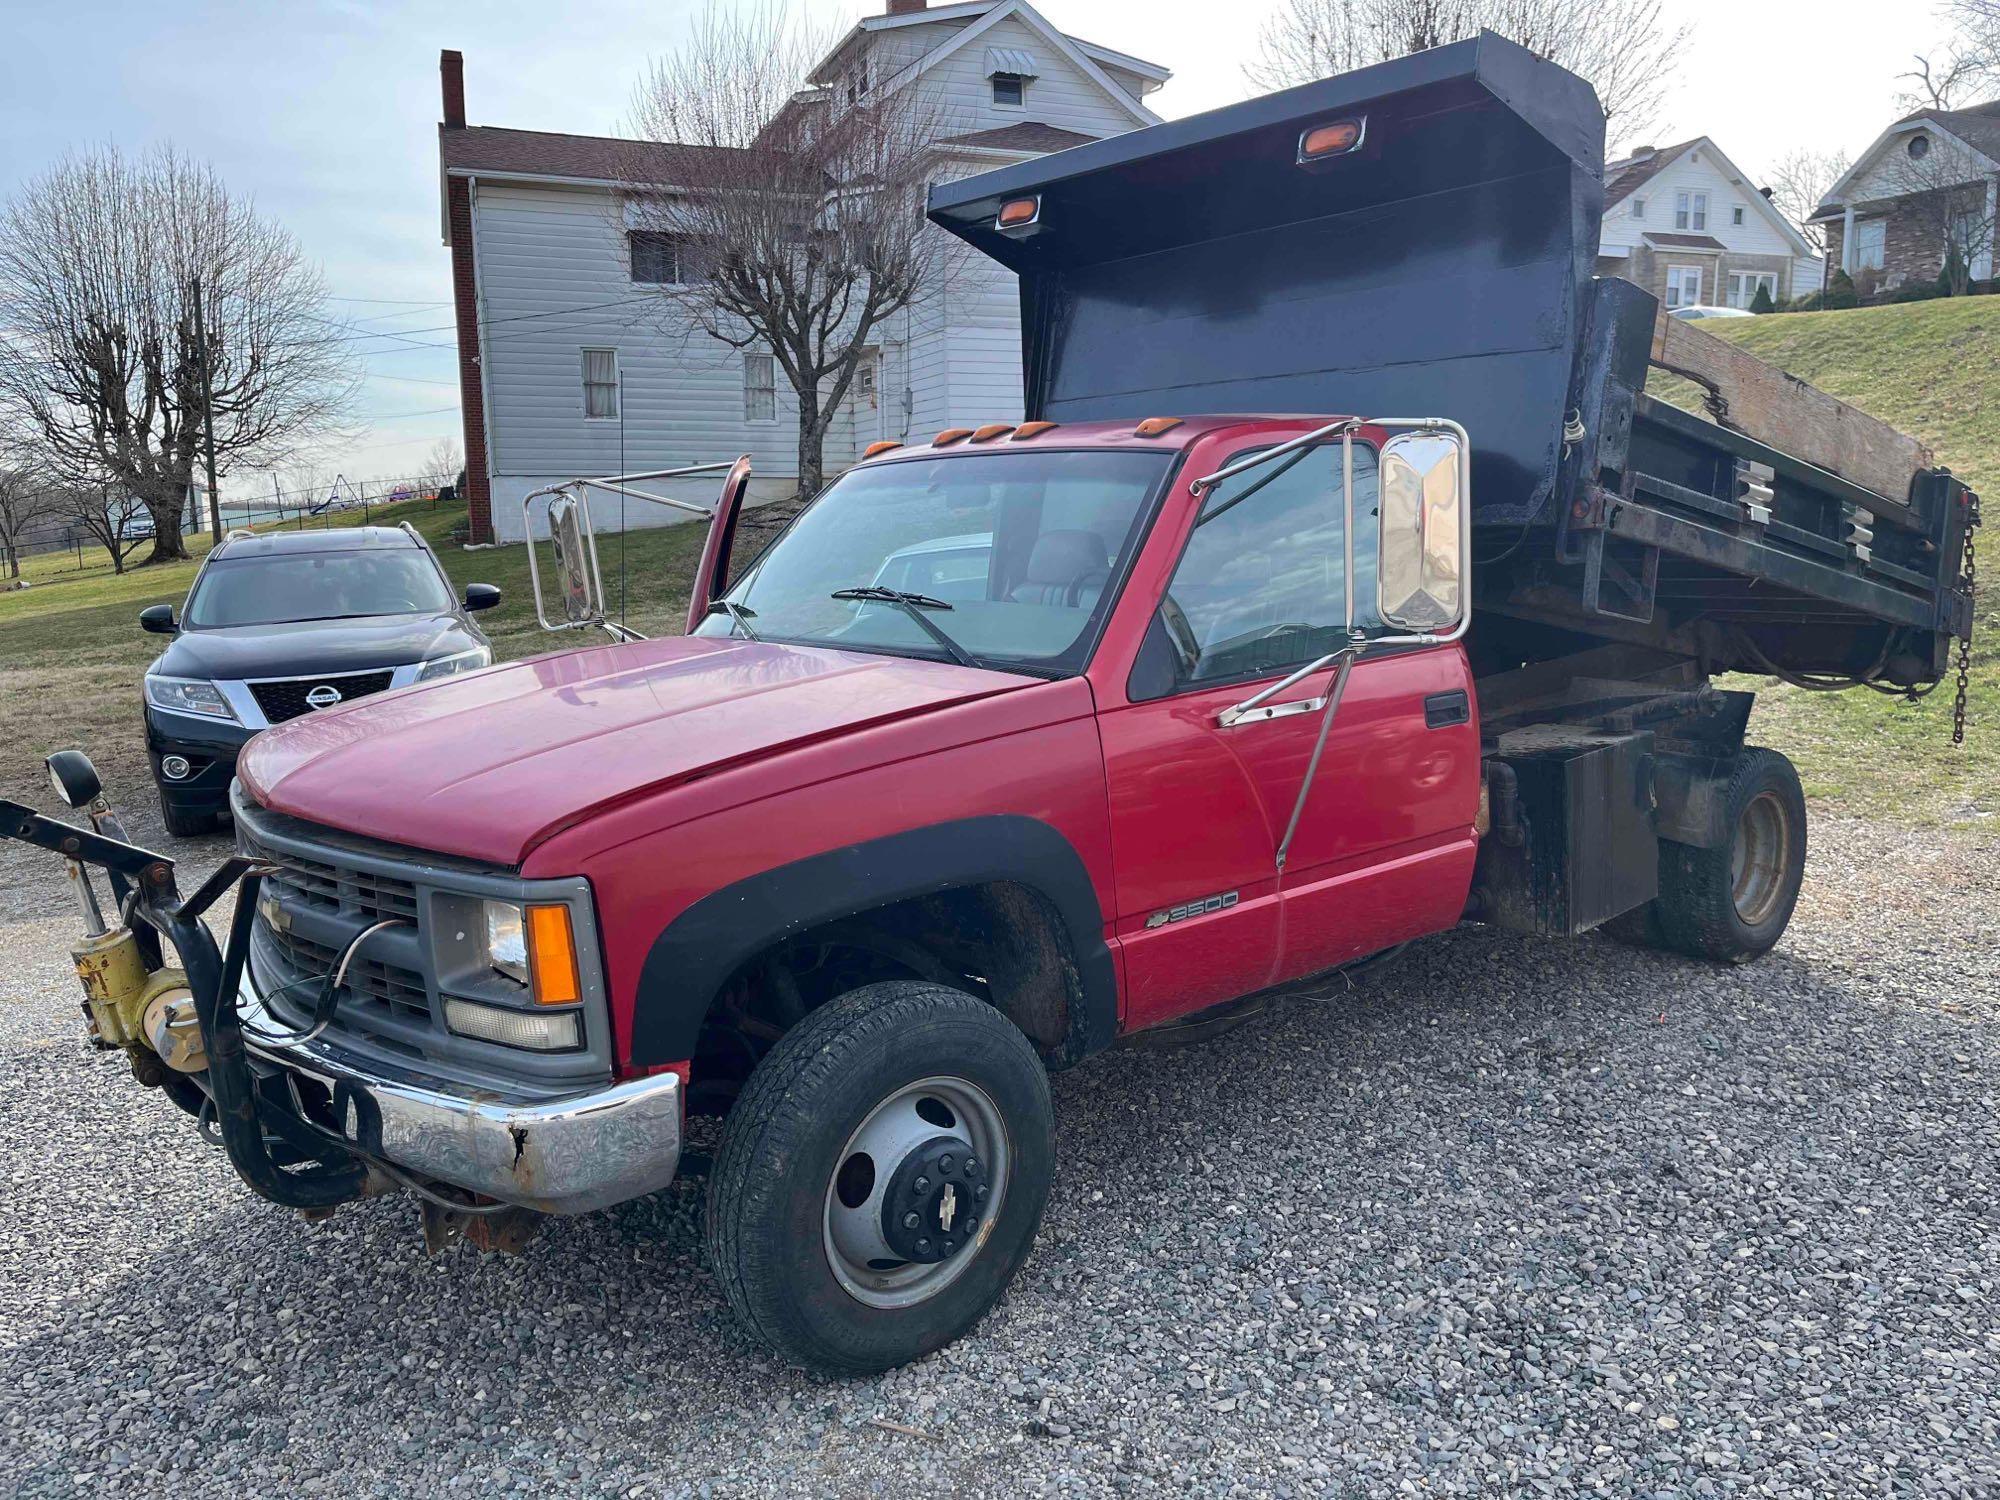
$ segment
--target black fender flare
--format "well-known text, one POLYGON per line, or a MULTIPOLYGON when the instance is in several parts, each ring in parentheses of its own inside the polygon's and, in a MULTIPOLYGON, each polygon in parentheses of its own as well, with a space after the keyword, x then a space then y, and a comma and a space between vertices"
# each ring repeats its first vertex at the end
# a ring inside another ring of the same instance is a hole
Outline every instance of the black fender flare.
POLYGON ((632 1025, 631 1060, 640 1069, 692 1058, 707 1011, 731 975, 759 952, 797 933, 909 898, 997 882, 1020 884, 1051 904, 1064 923, 1080 993, 1071 998, 1068 1036, 1052 1062, 1072 1063, 1111 1044, 1117 1029, 1117 986, 1114 960, 1103 936, 1104 919, 1089 872, 1070 840, 1046 822, 1022 815, 990 815, 936 824, 828 851, 758 873, 712 892, 682 911, 653 941, 639 972, 632 1025))

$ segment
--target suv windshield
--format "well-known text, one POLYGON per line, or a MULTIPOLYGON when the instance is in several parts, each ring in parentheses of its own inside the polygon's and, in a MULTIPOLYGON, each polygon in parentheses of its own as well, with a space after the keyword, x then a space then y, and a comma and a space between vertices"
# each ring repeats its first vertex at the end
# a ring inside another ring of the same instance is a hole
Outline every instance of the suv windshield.
POLYGON ((317 552, 217 561, 204 569, 186 607, 183 624, 192 630, 373 616, 444 612, 451 608, 451 597, 438 571, 424 551, 412 548, 317 552))
POLYGON ((728 591, 736 610, 718 611, 696 633, 707 637, 752 631, 760 639, 1064 670, 1080 668, 1171 456, 1159 452, 1044 451, 986 453, 890 462, 852 470, 827 489, 728 591))

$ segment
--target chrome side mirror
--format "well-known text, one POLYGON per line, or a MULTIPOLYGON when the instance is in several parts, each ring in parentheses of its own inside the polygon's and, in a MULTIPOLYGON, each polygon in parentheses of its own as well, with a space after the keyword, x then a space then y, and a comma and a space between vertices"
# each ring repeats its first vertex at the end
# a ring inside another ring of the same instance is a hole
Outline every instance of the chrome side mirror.
POLYGON ((559 617, 551 619, 538 558, 531 507, 541 491, 524 502, 524 518, 527 524, 527 558, 539 622, 545 630, 559 631, 605 624, 603 593, 586 498, 569 488, 551 494, 546 509, 554 567, 552 583, 559 595, 559 617))
POLYGON ((1420 430, 1396 434, 1383 444, 1379 466, 1379 520, 1376 610, 1385 623, 1408 630, 1434 633, 1459 623, 1466 610, 1464 543, 1469 461, 1462 441, 1454 432, 1420 430))

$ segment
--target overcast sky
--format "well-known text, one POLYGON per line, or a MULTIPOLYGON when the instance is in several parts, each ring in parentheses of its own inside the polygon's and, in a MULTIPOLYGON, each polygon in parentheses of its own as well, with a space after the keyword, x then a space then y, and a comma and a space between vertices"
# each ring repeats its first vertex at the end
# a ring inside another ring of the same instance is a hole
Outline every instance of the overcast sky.
MULTIPOLYGON (((447 257, 437 230, 438 49, 464 51, 471 123, 616 134, 643 59, 672 49, 700 0, 572 0, 565 4, 339 0, 162 5, 153 0, 68 0, 9 9, 0 56, 0 188, 10 191, 76 145, 112 139, 130 151, 168 140, 213 163, 227 182, 291 228, 322 265, 338 311, 377 336, 357 341, 366 372, 354 440, 327 457, 351 476, 397 477, 411 472, 439 437, 457 432, 447 257)), ((1668 11, 1694 25, 1657 141, 1708 134, 1754 179, 1800 145, 1858 153, 1888 121, 1908 58, 1941 38, 1924 2, 1739 0, 1727 5, 1664 0, 1668 11)), ((1063 30, 1171 67, 1176 77, 1149 102, 1171 117, 1228 104, 1248 92, 1241 70, 1272 0, 1048 0, 1038 8, 1063 30)), ((846 23, 880 8, 882 0, 808 0, 811 12, 846 23)))

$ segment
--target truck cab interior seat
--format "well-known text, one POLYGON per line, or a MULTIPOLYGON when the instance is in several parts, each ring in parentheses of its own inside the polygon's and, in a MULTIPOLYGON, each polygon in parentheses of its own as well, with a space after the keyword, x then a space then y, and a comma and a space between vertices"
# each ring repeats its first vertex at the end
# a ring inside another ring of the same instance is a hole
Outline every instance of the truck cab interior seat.
POLYGON ((1009 597, 1012 602, 1074 607, 1095 600, 1108 580, 1108 555, 1103 538, 1093 531, 1064 529, 1046 532, 1036 540, 1026 566, 1024 580, 1010 591, 1009 597), (1084 597, 1086 590, 1093 590, 1087 602, 1084 597))

